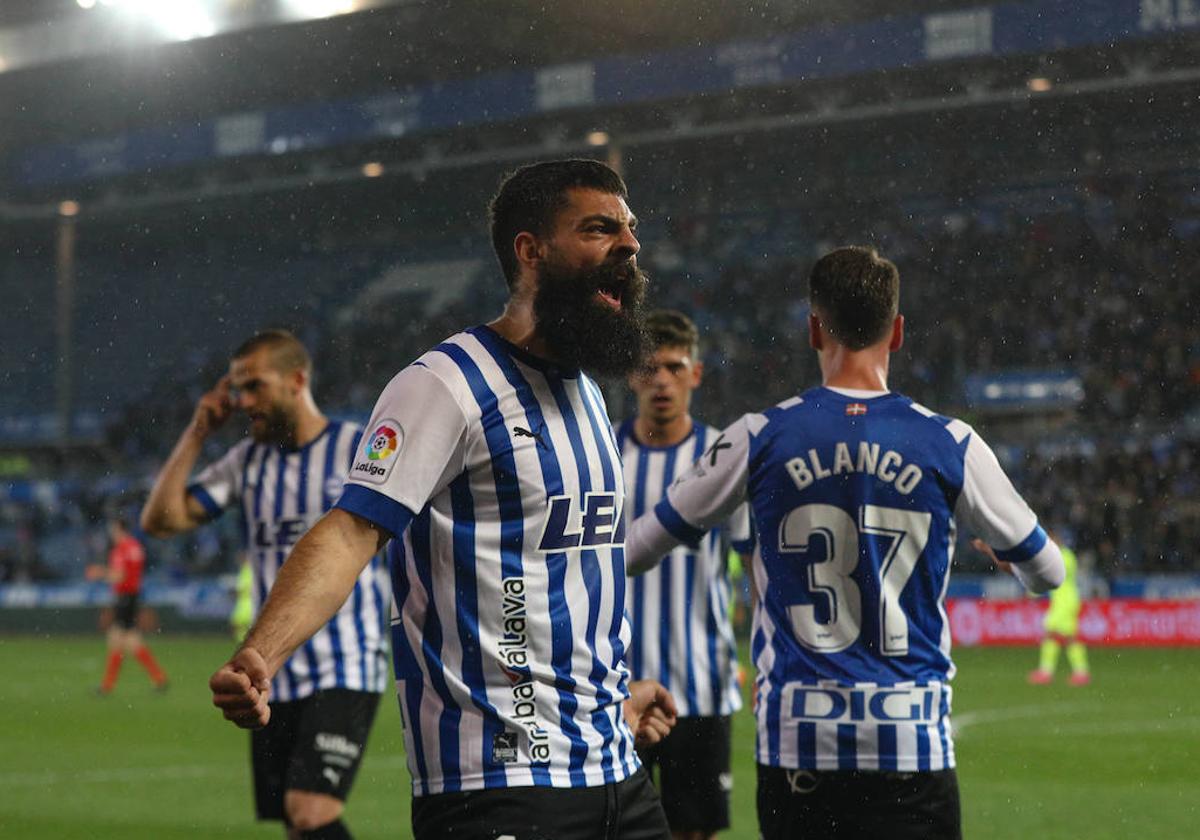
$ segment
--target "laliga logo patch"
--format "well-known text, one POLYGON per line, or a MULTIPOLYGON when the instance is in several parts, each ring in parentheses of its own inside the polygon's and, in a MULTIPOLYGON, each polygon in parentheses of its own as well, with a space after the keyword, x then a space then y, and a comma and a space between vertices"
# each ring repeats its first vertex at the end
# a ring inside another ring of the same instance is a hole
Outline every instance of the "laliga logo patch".
POLYGON ((393 420, 388 419, 380 422, 366 439, 362 454, 353 467, 351 473, 353 477, 361 481, 376 483, 383 483, 394 465, 395 461, 393 457, 403 443, 404 434, 401 425, 393 420))
POLYGON ((385 460, 396 452, 399 443, 398 438, 398 423, 394 427, 385 422, 378 427, 367 442, 365 452, 369 460, 385 460))

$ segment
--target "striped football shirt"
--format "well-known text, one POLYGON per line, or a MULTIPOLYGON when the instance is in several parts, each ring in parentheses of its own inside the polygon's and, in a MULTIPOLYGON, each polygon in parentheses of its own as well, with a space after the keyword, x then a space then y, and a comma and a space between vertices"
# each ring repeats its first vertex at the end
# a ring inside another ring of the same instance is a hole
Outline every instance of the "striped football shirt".
POLYGON ((450 338, 401 371, 382 392, 337 506, 371 521, 394 535, 388 549, 397 615, 392 627, 396 678, 414 795, 521 786, 584 787, 622 781, 639 767, 620 704, 627 697, 624 536, 620 459, 599 387, 580 371, 559 369, 511 345, 488 327, 475 327, 450 338))
MULTIPOLYGON (((245 438, 195 477, 188 489, 213 519, 235 504, 241 514, 245 546, 253 573, 252 604, 258 614, 291 547, 333 504, 338 497, 362 432, 356 424, 331 421, 319 436, 301 448, 289 449, 245 438)), ((387 683, 386 627, 390 614, 387 570, 381 557, 375 557, 361 573, 352 592, 337 614, 289 658, 273 679, 270 700, 276 702, 299 700, 323 689, 337 688, 382 693, 387 683)))
MULTIPOLYGON (((647 572, 630 578, 627 584, 626 607, 632 633, 627 662, 633 679, 655 679, 665 685, 674 697, 680 716, 714 716, 731 714, 742 706, 737 677, 736 647, 730 618, 731 590, 721 529, 712 529, 694 550, 682 545, 647 572)), ((672 446, 655 446, 639 443, 634 432, 635 419, 627 419, 615 429, 622 455, 629 516, 633 519, 654 508, 669 486, 699 458, 716 437, 716 431, 695 420, 689 437, 672 446)), ((743 504, 729 521, 727 537, 735 550, 747 554, 751 549, 748 515, 743 504)))
MULTIPOLYGON (((952 663, 944 599, 959 523, 995 547, 1000 558, 1019 564, 1057 551, 980 436, 964 422, 934 413, 900 394, 815 388, 760 414, 747 415, 724 431, 702 460, 672 486, 653 514, 676 539, 696 544, 711 526, 748 497, 757 531, 753 567, 758 597, 751 648, 757 671, 757 757, 760 764, 785 768, 936 771, 956 766, 950 723, 952 663)), ((644 528, 635 522, 639 542, 644 528)))

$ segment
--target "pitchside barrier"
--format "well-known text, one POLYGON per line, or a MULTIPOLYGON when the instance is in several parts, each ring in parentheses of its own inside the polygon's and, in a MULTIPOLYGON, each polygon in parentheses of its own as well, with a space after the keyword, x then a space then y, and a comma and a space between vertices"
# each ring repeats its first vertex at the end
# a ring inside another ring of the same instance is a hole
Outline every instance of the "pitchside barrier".
MULTIPOLYGON (((1110 581, 1085 582, 1085 593, 1106 590, 1116 597, 1086 599, 1080 617, 1080 636, 1087 643, 1097 645, 1200 646, 1200 575, 1123 576, 1110 581)), ((1036 644, 1042 637, 1042 622, 1048 599, 1024 597, 1014 579, 999 575, 954 575, 950 583, 946 607, 954 643, 959 646, 1036 644)), ((61 583, 0 584, 0 633, 46 634, 93 631, 104 626, 112 600, 111 589, 102 582, 69 581, 61 583)), ((174 583, 147 581, 143 591, 143 628, 171 632, 228 632, 228 618, 233 606, 233 575, 174 583)))
MULTIPOLYGON (((1122 575, 1108 580, 1089 575, 1081 576, 1080 586, 1086 596, 1080 615, 1079 634, 1090 645, 1161 646, 1200 646, 1200 574, 1122 575)), ((1008 575, 953 575, 948 591, 946 608, 955 646, 1036 644, 1043 636, 1043 617, 1049 602, 1047 597, 1033 598, 1024 595, 1020 585, 1008 575)))
MULTIPOLYGON (((1113 599, 1084 601, 1079 622, 1079 637, 1089 645, 1140 646, 1200 646, 1200 599, 1180 600, 1113 599)), ((1042 622, 1048 599, 991 600, 982 598, 953 598, 946 601, 953 642, 956 646, 1036 644, 1043 636, 1042 622)))
MULTIPOLYGON (((103 582, 70 581, 51 583, 21 583, 0 585, 0 633, 15 633, 39 635, 87 632, 104 629, 111 618, 112 589, 103 582)), ((198 579, 181 583, 147 582, 143 588, 139 625, 146 631, 163 630, 169 632, 228 632, 228 619, 233 606, 233 577, 198 579)))

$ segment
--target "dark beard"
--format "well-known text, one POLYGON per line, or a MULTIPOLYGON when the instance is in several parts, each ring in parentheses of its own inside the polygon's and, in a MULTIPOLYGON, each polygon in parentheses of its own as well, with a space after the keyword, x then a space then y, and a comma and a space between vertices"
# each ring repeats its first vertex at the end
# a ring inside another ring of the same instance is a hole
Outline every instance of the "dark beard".
POLYGON ((533 306, 537 332, 544 340, 555 361, 564 366, 581 369, 600 377, 621 378, 637 370, 642 363, 648 345, 643 304, 648 281, 645 275, 629 261, 613 265, 605 265, 582 272, 573 272, 552 267, 543 267, 533 306), (616 310, 595 297, 600 288, 619 294, 621 306, 616 310))
POLYGON ((252 425, 251 430, 251 436, 258 442, 288 448, 294 447, 296 438, 296 423, 287 411, 280 406, 276 405, 266 411, 264 417, 266 422, 260 432, 256 432, 252 425))

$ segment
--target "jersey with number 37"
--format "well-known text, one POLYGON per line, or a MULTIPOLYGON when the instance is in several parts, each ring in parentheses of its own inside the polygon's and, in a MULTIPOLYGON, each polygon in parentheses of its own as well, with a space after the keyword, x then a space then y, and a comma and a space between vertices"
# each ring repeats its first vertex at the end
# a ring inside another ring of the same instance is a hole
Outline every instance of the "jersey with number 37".
POLYGON ((939 415, 897 393, 848 391, 821 387, 732 424, 654 510, 667 531, 688 542, 748 497, 759 532, 753 571, 760 596, 751 649, 757 668, 758 762, 787 768, 928 771, 955 767, 949 720, 953 668, 944 599, 959 523, 994 547, 1001 558, 1017 563, 1034 558, 1048 544, 1046 535, 979 435, 964 422, 939 415))

